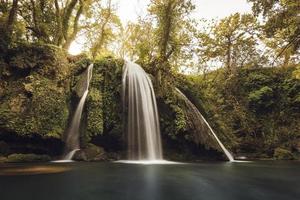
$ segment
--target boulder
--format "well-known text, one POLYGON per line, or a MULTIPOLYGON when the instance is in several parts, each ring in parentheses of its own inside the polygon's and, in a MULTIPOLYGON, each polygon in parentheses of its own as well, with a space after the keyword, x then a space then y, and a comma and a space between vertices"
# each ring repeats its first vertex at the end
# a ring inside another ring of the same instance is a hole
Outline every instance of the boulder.
POLYGON ((77 161, 102 161, 107 160, 107 158, 106 153, 102 147, 97 146, 93 144, 88 144, 87 147, 81 150, 76 152, 73 159, 77 161))

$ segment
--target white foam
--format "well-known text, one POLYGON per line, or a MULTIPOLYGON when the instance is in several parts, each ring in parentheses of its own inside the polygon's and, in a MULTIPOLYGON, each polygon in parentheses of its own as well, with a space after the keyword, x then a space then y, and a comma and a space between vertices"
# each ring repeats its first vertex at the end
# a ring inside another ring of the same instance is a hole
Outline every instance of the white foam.
POLYGON ((74 160, 55 160, 50 162, 54 163, 67 163, 74 162, 74 160))
POLYGON ((241 160, 233 160, 229 162, 236 163, 248 163, 253 161, 241 160))
POLYGON ((114 162, 118 163, 133 164, 150 165, 160 165, 177 164, 185 164, 183 163, 170 161, 164 160, 119 160, 114 162))

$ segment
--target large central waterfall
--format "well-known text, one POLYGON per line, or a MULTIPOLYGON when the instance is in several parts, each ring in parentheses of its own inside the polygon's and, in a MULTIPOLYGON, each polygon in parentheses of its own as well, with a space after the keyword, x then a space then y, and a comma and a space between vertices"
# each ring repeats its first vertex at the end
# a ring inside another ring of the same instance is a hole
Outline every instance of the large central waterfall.
POLYGON ((71 124, 67 132, 66 143, 66 153, 64 157, 64 160, 71 160, 75 152, 80 149, 80 144, 79 140, 80 136, 80 130, 79 132, 81 118, 83 109, 88 92, 89 84, 92 77, 92 74, 93 64, 90 64, 84 74, 83 79, 82 86, 81 84, 83 94, 80 95, 82 95, 80 100, 77 106, 76 110, 72 119, 71 124))
POLYGON ((123 96, 124 110, 126 114, 126 127, 128 151, 128 160, 163 160, 161 143, 159 122, 158 113, 155 95, 152 83, 146 72, 137 64, 125 60, 123 71, 123 96))

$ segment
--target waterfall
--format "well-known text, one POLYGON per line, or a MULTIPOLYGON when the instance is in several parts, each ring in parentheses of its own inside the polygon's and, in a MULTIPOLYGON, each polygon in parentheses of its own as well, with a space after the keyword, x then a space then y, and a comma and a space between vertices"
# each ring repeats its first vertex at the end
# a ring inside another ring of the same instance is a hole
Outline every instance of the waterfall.
POLYGON ((199 126, 194 128, 197 130, 199 128, 203 131, 203 130, 207 130, 207 134, 204 135, 209 136, 211 136, 216 140, 218 144, 221 148, 227 157, 229 161, 233 162, 234 160, 233 156, 230 153, 222 143, 217 136, 209 124, 197 108, 181 91, 177 88, 176 89, 176 90, 183 98, 187 104, 189 108, 194 114, 193 116, 197 122, 194 123, 200 122, 196 125, 199 126), (205 125, 207 128, 203 127, 200 127, 201 126, 205 125))
POLYGON ((91 78, 92 78, 92 74, 93 64, 90 64, 85 72, 85 79, 83 84, 84 90, 84 92, 77 106, 76 110, 72 119, 71 124, 67 132, 66 145, 66 152, 67 152, 64 157, 64 160, 71 160, 76 151, 80 149, 80 144, 79 140, 80 136, 80 130, 79 130, 82 113, 86 98, 88 94, 88 90, 91 78))
POLYGON ((122 80, 123 90, 123 107, 126 114, 127 112, 126 118, 127 134, 128 156, 128 160, 146 160, 151 161, 163 159, 160 132, 158 113, 155 95, 152 83, 148 75, 139 65, 126 60, 123 69, 123 76, 122 80))
POLYGON ((75 149, 71 151, 67 154, 66 155, 64 158, 64 160, 72 160, 73 157, 75 153, 79 150, 81 149, 75 149))

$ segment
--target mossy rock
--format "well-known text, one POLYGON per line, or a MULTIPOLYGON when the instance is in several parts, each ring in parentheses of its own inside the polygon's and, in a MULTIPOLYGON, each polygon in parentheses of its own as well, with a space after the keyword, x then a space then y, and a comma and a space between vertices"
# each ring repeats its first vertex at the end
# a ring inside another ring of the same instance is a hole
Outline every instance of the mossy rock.
POLYGON ((0 109, 0 134, 6 132, 13 135, 30 137, 37 135, 47 138, 62 138, 62 136, 68 120, 68 110, 70 95, 70 79, 72 65, 68 62, 65 51, 55 46, 40 44, 22 44, 10 50, 5 57, 5 62, 11 74, 7 76, 0 77, 0 96, 1 100, 0 109))
POLYGON ((12 84, 11 87, 15 86, 20 88, 14 92, 14 88, 9 88, 11 93, 5 97, 0 106, 0 129, 3 129, 9 132, 16 133, 19 135, 28 135, 37 134, 46 137, 60 138, 66 125, 68 117, 68 113, 67 94, 64 88, 58 86, 55 82, 40 76, 33 76, 33 80, 12 84))
POLYGON ((86 104, 86 114, 87 128, 85 134, 88 139, 96 139, 92 142, 102 146, 103 141, 100 137, 104 135, 112 140, 122 140, 122 130, 123 132, 122 123, 122 103, 121 99, 122 77, 122 72, 123 60, 119 60, 108 57, 100 60, 95 61, 93 71, 93 76, 90 84, 89 93, 86 104))
POLYGON ((102 147, 97 146, 93 144, 88 144, 87 147, 81 150, 76 152, 73 159, 79 161, 102 161, 107 159, 106 157, 106 153, 102 147))
POLYGON ((281 148, 277 148, 274 150, 274 154, 273 157, 278 160, 291 160, 295 159, 291 151, 290 151, 286 149, 281 148))
POLYGON ((41 44, 33 43, 35 44, 21 44, 16 47, 9 50, 7 58, 7 62, 14 75, 17 70, 21 74, 25 74, 30 73, 34 71, 38 72, 41 75, 52 79, 56 79, 63 80, 65 76, 69 73, 70 68, 67 65, 68 62, 67 57, 67 53, 62 49, 58 47, 53 45, 41 44))
POLYGON ((46 162, 51 160, 51 158, 47 155, 28 154, 12 154, 8 156, 5 162, 12 163, 17 163, 34 162, 46 162))

